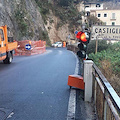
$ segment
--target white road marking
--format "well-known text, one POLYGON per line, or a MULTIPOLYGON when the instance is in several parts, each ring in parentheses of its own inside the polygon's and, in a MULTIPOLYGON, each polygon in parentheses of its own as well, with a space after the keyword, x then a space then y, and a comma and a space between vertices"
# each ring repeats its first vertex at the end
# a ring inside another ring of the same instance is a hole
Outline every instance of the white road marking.
POLYGON ((62 52, 63 51, 59 50, 59 54, 62 54, 62 52))
POLYGON ((15 114, 13 112, 6 118, 10 118, 15 114))
MULTIPOLYGON (((75 89, 71 89, 70 91, 70 95, 69 100, 68 107, 67 120, 75 120, 75 116, 76 102, 76 90, 75 89)), ((72 52, 74 55, 76 59, 76 65, 74 74, 77 74, 78 76, 79 65, 79 61, 76 55, 72 52)))

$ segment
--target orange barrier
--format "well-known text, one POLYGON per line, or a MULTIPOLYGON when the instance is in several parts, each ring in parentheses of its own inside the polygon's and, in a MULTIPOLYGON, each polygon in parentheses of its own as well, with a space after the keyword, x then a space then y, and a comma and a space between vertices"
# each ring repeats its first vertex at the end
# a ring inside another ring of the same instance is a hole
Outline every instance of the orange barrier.
POLYGON ((74 87, 84 90, 85 86, 85 84, 83 80, 83 77, 79 75, 69 75, 68 78, 68 85, 71 87, 69 88, 74 87))
POLYGON ((18 41, 18 47, 19 48, 15 49, 15 56, 19 56, 23 55, 24 56, 28 56, 37 54, 41 54, 45 52, 46 50, 46 42, 44 41, 38 40, 40 41, 23 40, 25 41, 18 41), (31 48, 32 49, 28 50, 24 47, 28 44, 32 45, 31 46, 31 48))

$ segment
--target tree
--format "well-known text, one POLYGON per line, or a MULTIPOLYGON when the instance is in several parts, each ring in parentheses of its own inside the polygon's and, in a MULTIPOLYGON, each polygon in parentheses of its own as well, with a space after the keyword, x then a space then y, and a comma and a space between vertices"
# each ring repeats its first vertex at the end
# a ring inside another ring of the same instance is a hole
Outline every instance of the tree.
POLYGON ((93 15, 91 15, 87 17, 87 21, 90 28, 92 25, 102 25, 103 23, 103 22, 93 15))
POLYGON ((73 1, 71 0, 60 0, 58 4, 61 6, 69 6, 69 4, 73 1))

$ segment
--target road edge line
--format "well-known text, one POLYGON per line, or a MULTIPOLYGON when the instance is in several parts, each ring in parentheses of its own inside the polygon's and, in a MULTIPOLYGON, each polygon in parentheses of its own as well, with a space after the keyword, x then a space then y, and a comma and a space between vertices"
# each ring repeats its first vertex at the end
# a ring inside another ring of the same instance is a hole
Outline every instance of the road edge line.
MULTIPOLYGON (((68 107, 67 120, 75 120, 75 116, 76 104, 76 90, 74 89, 70 89, 70 95, 69 100, 68 107)), ((78 76, 79 62, 77 57, 71 50, 71 53, 75 56, 76 60, 76 65, 74 74, 77 74, 78 76)))

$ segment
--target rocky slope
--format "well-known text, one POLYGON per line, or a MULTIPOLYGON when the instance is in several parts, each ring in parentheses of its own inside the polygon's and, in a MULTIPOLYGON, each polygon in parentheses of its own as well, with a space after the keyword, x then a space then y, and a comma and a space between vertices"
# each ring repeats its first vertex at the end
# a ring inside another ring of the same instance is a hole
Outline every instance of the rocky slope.
MULTIPOLYGON (((52 9, 47 16, 48 17, 47 22, 47 24, 45 24, 45 23, 42 16, 40 12, 40 7, 38 7, 38 5, 35 0, 0 0, 0 26, 7 25, 8 27, 8 36, 14 36, 12 37, 16 40, 26 40, 28 39, 33 40, 37 40, 41 39, 42 40, 46 40, 48 45, 50 45, 50 41, 52 43, 56 41, 64 41, 70 33, 68 26, 68 24, 65 24, 57 29, 57 27, 56 27, 58 23, 57 23, 60 19, 53 14, 52 9), (53 22, 50 21, 52 20, 53 22)), ((73 36, 72 33, 71 36, 73 36)))
POLYGON ((10 35, 8 36, 12 36, 17 40, 22 40, 26 39, 39 40, 40 38, 41 32, 46 32, 45 26, 38 8, 34 0, 0 0, 0 26, 5 25, 7 25, 9 30, 8 34, 10 35))

